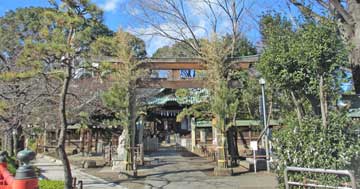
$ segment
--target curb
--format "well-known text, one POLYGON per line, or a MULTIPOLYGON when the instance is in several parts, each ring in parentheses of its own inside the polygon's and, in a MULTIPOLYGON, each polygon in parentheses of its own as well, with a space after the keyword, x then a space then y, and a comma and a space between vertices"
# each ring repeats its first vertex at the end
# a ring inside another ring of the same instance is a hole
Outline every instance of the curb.
MULTIPOLYGON (((111 187, 117 187, 121 189, 129 189, 125 187, 114 183, 112 183, 103 179, 99 177, 97 177, 93 175, 91 175, 82 171, 78 167, 71 164, 72 170, 75 170, 79 172, 79 174, 83 175, 97 181, 102 182, 104 182, 101 184, 107 185, 111 187)), ((62 164, 61 160, 55 158, 47 155, 41 154, 37 154, 36 159, 43 158, 60 165, 62 166, 62 164)), ((86 184, 83 185, 86 186, 86 184)))
MULTIPOLYGON (((103 179, 99 177, 97 177, 93 175, 91 175, 80 170, 79 169, 80 174, 84 175, 92 179, 97 180, 101 182, 105 182, 103 183, 105 184, 112 187, 119 187, 123 189, 129 189, 127 188, 126 188, 123 186, 113 183, 110 182, 103 179)), ((83 185, 86 186, 86 184, 83 185)))

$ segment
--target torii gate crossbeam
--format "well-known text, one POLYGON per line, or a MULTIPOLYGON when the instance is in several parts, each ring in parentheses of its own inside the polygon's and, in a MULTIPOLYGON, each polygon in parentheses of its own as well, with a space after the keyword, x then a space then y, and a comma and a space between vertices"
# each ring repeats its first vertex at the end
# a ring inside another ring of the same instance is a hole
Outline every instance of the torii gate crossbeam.
MULTIPOLYGON (((145 59, 141 60, 140 68, 141 67, 145 69, 156 70, 167 70, 171 72, 170 75, 172 76, 169 78, 149 78, 140 80, 137 82, 138 88, 169 88, 173 89, 184 88, 204 88, 206 84, 206 80, 202 79, 194 78, 185 78, 187 79, 180 78, 180 70, 206 70, 206 65, 205 61, 199 58, 157 58, 155 59, 145 59)), ((232 65, 232 69, 243 70, 249 69, 253 64, 257 62, 259 57, 260 56, 256 55, 252 56, 245 56, 231 59, 232 65)), ((95 60, 95 62, 101 62, 103 61, 117 63, 121 63, 121 60, 115 58, 111 58, 107 57, 99 60, 95 60)), ((233 84, 236 85, 236 83, 233 84)))

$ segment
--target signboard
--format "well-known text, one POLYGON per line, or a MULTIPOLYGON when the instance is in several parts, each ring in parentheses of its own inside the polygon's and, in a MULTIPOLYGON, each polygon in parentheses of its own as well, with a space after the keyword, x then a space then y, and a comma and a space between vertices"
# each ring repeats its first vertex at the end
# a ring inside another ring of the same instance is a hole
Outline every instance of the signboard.
POLYGON ((250 141, 250 147, 253 151, 253 155, 254 165, 254 171, 256 174, 256 168, 257 170, 256 166, 256 162, 257 164, 256 159, 256 152, 254 152, 258 150, 258 148, 257 141, 250 141))
POLYGON ((250 141, 250 148, 255 151, 258 150, 258 146, 257 141, 250 141))

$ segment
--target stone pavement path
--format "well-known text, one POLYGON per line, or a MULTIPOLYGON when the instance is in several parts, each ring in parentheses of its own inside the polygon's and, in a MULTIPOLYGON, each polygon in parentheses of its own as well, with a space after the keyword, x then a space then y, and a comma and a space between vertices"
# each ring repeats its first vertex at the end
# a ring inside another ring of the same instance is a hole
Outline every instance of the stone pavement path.
MULTIPOLYGON (((42 176, 43 176, 51 180, 64 180, 63 171, 63 167, 61 162, 50 157, 46 156, 39 156, 33 161, 33 165, 37 166, 41 171, 42 176)), ((88 174, 83 172, 79 169, 73 166, 72 167, 72 171, 73 177, 77 177, 77 180, 82 180, 83 182, 83 188, 86 189, 124 189, 125 187, 120 186, 116 184, 109 182, 97 177, 88 174)))
POLYGON ((210 189, 214 189, 221 188, 219 189, 258 188, 262 188, 266 189, 277 188, 277 183, 275 175, 264 172, 252 173, 246 173, 235 176, 219 177, 215 176, 211 176, 212 170, 215 166, 213 162, 200 157, 187 155, 174 150, 170 148, 161 148, 159 152, 154 153, 147 157, 149 160, 158 160, 160 164, 150 166, 143 168, 138 171, 140 178, 132 180, 126 180, 120 181, 120 185, 133 189, 160 189, 199 189, 203 188, 210 189))
MULTIPOLYGON (((159 151, 146 156, 146 160, 154 162, 154 164, 142 167, 138 171, 138 177, 125 179, 119 176, 118 172, 112 171, 110 167, 88 169, 85 171, 92 174, 91 176, 77 168, 72 169, 73 175, 79 179, 84 181, 84 189, 110 188, 117 189, 123 188, 136 189, 200 189, 204 188, 209 189, 268 189, 277 188, 276 176, 265 172, 251 173, 243 173, 236 176, 230 176, 224 177, 216 176, 212 176, 212 170, 215 164, 207 159, 195 156, 188 152, 178 151, 171 147, 161 147, 159 151)), ((62 166, 60 162, 53 162, 51 158, 43 157, 38 159, 33 163, 43 170, 43 175, 53 180, 63 180, 62 166)))

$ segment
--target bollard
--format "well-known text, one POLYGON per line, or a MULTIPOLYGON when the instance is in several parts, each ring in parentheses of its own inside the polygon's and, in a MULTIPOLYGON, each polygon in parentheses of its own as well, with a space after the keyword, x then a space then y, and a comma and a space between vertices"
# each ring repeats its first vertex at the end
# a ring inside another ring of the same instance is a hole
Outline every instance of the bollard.
POLYGON ((79 189, 83 189, 83 181, 81 180, 78 181, 79 189))
POLYGON ((14 180, 12 184, 12 188, 15 189, 38 189, 38 179, 36 175, 35 171, 31 165, 28 163, 35 158, 35 153, 32 151, 26 149, 21 151, 17 154, 17 159, 19 160, 21 165, 20 166, 16 171, 16 175, 14 180))

